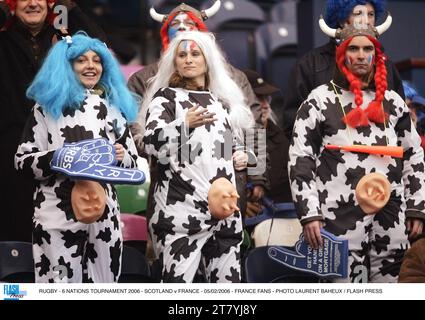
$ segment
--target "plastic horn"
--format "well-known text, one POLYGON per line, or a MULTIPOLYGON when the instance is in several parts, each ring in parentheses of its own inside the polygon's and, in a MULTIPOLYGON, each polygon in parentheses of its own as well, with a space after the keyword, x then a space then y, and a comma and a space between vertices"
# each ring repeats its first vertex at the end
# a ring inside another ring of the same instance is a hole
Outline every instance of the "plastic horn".
POLYGON ((352 152, 356 152, 372 154, 383 155, 389 156, 397 158, 402 158, 404 151, 402 147, 396 146, 373 146, 359 145, 355 145, 341 146, 328 144, 324 148, 331 150, 340 150, 352 152))

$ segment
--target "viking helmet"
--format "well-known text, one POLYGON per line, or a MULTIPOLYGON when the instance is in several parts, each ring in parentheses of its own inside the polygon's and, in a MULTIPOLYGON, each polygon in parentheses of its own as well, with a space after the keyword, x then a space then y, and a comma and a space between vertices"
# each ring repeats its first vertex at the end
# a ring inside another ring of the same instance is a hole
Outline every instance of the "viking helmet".
POLYGON ((167 15, 158 13, 153 6, 150 10, 150 14, 153 19, 158 22, 163 23, 167 20, 168 16, 174 15, 180 12, 190 12, 200 19, 204 21, 216 14, 220 8, 221 4, 221 0, 216 0, 214 4, 208 9, 200 11, 194 8, 183 3, 175 8, 167 15))
POLYGON ((388 30, 392 23, 392 16, 388 11, 388 15, 384 23, 376 27, 372 26, 368 24, 353 24, 347 25, 343 28, 336 29, 329 27, 322 16, 320 17, 319 21, 319 25, 321 29, 324 33, 330 37, 343 42, 350 37, 363 35, 366 36, 372 36, 373 38, 377 38, 381 35, 388 30))

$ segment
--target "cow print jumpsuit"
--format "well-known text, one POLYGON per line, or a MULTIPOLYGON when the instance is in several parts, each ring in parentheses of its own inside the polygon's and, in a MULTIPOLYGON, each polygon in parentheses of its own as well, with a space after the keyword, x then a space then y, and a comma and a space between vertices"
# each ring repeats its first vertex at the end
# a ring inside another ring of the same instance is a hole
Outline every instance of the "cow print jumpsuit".
POLYGON ((50 164, 54 151, 67 143, 102 137, 108 139, 113 145, 118 139, 127 151, 121 166, 128 168, 135 168, 138 155, 133 140, 127 128, 127 122, 118 109, 110 106, 104 98, 87 90, 87 98, 77 110, 66 109, 57 121, 45 112, 39 104, 35 106, 24 130, 22 142, 19 146, 15 159, 18 170, 38 181, 38 186, 34 194, 33 249, 36 278, 36 282, 117 282, 120 273, 121 263, 122 237, 117 199, 114 187, 109 184, 103 184, 107 194, 107 203, 104 214, 96 223, 84 224, 76 221, 71 204, 71 191, 74 181, 60 173, 51 172, 50 164))
POLYGON ((192 91, 179 88, 163 88, 158 91, 149 106, 144 137, 145 150, 158 161, 158 178, 154 197, 155 203, 154 212, 149 224, 155 252, 162 267, 162 282, 192 282, 202 258, 206 278, 210 282, 240 282, 240 244, 242 240, 242 220, 239 212, 221 221, 214 219, 209 212, 207 195, 212 182, 223 176, 235 184, 235 177, 232 159, 232 147, 233 137, 227 109, 209 91, 192 91), (187 129, 185 125, 185 116, 189 108, 197 104, 216 114, 217 121, 192 129, 187 129))
MULTIPOLYGON (((369 121, 369 126, 354 128, 347 128, 343 121, 342 103, 346 114, 354 107, 354 94, 339 86, 335 87, 340 98, 335 93, 331 83, 316 87, 298 110, 290 152, 289 171, 293 198, 302 224, 315 220, 323 220, 325 224, 324 228, 335 235, 349 240, 349 275, 351 281, 396 282, 404 252, 408 246, 405 217, 425 219, 424 156, 419 137, 411 121, 408 109, 401 97, 394 91, 386 91, 383 106, 389 117, 386 126, 369 121), (355 199, 355 189, 358 182, 363 176, 373 172, 381 173, 387 177, 391 185, 390 200, 381 211, 374 215, 365 215, 355 199), (402 159, 384 156, 329 150, 324 148, 325 144, 348 145, 354 144, 375 145, 386 145, 388 139, 391 146, 398 145, 404 147, 404 155, 402 159)), ((371 90, 363 90, 364 109, 375 96, 375 92, 371 90)))

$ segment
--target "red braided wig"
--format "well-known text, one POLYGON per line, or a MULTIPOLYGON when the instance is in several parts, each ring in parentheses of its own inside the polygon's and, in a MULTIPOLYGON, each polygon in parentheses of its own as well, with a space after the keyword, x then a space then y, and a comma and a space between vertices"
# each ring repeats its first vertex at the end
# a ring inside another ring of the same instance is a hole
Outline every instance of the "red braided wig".
MULTIPOLYGON (((48 11, 47 20, 49 24, 53 24, 53 23, 55 16, 52 9, 51 10, 50 5, 54 5, 56 1, 57 0, 46 0, 48 7, 48 11)), ((5 0, 6 4, 8 5, 11 12, 15 12, 16 10, 16 4, 17 0, 5 0)), ((10 21, 8 21, 5 26, 6 26, 7 29, 10 25, 10 21)))
POLYGON ((387 72, 385 64, 386 57, 382 51, 380 43, 376 39, 372 37, 368 37, 370 41, 374 44, 375 48, 376 56, 375 60, 376 62, 375 72, 375 76, 374 76, 376 89, 374 101, 370 102, 366 110, 365 110, 367 114, 369 119, 377 123, 384 123, 388 118, 388 114, 385 113, 383 108, 382 103, 384 99, 385 92, 388 86, 387 81, 387 72))
MULTIPOLYGON (((162 41, 163 51, 166 51, 170 42, 170 40, 168 36, 168 29, 171 22, 180 12, 176 12, 169 16, 168 16, 166 20, 161 28, 160 33, 161 39, 162 41)), ((194 13, 188 11, 186 12, 185 12, 192 21, 194 21, 197 28, 200 31, 206 32, 208 30, 206 26, 202 20, 197 17, 194 13)))
POLYGON ((381 45, 374 37, 366 36, 375 45, 375 74, 374 76, 376 89, 375 98, 364 111, 361 107, 363 100, 361 88, 361 81, 346 67, 345 60, 345 54, 348 46, 353 38, 354 37, 349 38, 336 48, 336 61, 339 68, 346 77, 350 85, 350 91, 354 93, 356 108, 350 111, 343 119, 344 123, 352 127, 363 126, 368 126, 368 119, 369 119, 376 123, 384 123, 388 116, 383 110, 382 103, 387 86, 387 72, 385 64, 385 60, 386 58, 381 49, 381 45))

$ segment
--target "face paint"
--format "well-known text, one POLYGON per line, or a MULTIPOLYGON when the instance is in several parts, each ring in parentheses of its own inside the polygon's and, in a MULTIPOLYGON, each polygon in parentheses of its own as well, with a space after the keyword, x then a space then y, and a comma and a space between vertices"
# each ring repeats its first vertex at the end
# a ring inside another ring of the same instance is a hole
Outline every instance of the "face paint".
POLYGON ((182 46, 183 46, 183 50, 187 53, 189 53, 191 49, 191 45, 190 41, 184 40, 182 46))
POLYGON ((189 52, 194 50, 196 47, 196 42, 191 40, 183 40, 182 43, 183 50, 187 53, 189 53, 189 52))
POLYGON ((171 22, 168 31, 168 35, 170 40, 172 40, 177 34, 179 32, 196 30, 196 26, 186 13, 179 13, 171 22))
POLYGON ((194 40, 183 40, 179 45, 177 49, 176 54, 174 59, 176 71, 182 76, 189 79, 192 79, 198 83, 198 85, 203 87, 205 84, 205 75, 207 72, 207 68, 205 58, 201 50, 194 40))
POLYGON ((365 36, 355 36, 350 42, 345 53, 345 57, 344 61, 347 68, 356 76, 360 78, 367 77, 373 68, 373 63, 375 52, 373 43, 365 36))
POLYGON ((353 63, 353 58, 351 57, 346 57, 345 62, 346 66, 352 65, 353 63))
POLYGON ((368 55, 367 61, 368 65, 372 65, 374 62, 374 55, 370 55, 369 57, 368 55))
POLYGON ((170 27, 168 31, 168 36, 170 40, 174 39, 177 34, 177 32, 178 30, 171 27, 170 27))

